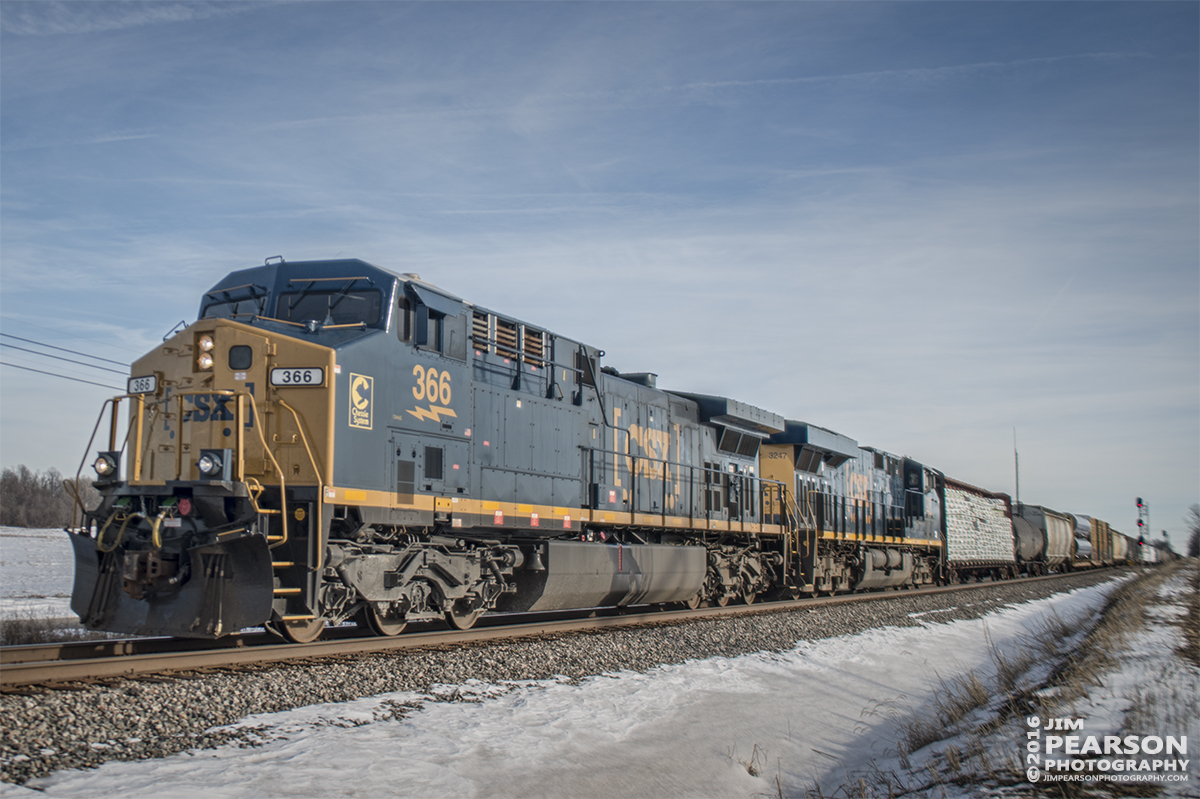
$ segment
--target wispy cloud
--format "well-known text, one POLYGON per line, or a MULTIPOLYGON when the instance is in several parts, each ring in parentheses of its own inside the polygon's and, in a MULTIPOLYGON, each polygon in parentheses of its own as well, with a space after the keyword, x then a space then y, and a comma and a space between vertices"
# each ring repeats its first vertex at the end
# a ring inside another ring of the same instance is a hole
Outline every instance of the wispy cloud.
MULTIPOLYGON (((487 98, 481 98, 472 87, 443 78, 437 82, 438 91, 429 96, 420 86, 394 90, 398 95, 389 99, 402 110, 297 117, 256 124, 254 128, 263 132, 342 127, 385 129, 401 124, 432 123, 446 124, 469 119, 510 119, 519 129, 540 130, 547 121, 544 110, 554 108, 564 113, 583 113, 594 116, 640 108, 660 109, 664 104, 684 106, 696 103, 707 104, 749 90, 764 90, 839 84, 926 86, 951 80, 1063 63, 1100 62, 1153 58, 1150 54, 1139 52, 1092 52, 1004 61, 971 62, 934 67, 898 69, 775 78, 630 85, 581 91, 528 91, 524 86, 489 87, 487 98)), ((841 140, 845 136, 833 127, 792 127, 790 132, 818 139, 841 140)))
POLYGON ((1152 58, 1151 54, 1136 52, 1096 52, 1000 61, 975 62, 935 67, 910 68, 765 79, 697 82, 674 87, 678 91, 752 88, 809 84, 843 82, 873 83, 887 81, 895 81, 909 83, 926 83, 954 78, 966 77, 983 72, 995 72, 1075 61, 1105 61, 1152 58))
POLYGON ((241 13, 263 5, 257 2, 238 2, 234 0, 218 2, 164 2, 153 0, 142 2, 115 1, 47 0, 6 0, 0 6, 0 30, 10 34, 26 36, 42 36, 82 34, 161 24, 188 22, 241 13))
POLYGON ((92 138, 84 141, 83 143, 90 144, 99 144, 137 140, 156 138, 160 134, 150 133, 113 133, 92 138))

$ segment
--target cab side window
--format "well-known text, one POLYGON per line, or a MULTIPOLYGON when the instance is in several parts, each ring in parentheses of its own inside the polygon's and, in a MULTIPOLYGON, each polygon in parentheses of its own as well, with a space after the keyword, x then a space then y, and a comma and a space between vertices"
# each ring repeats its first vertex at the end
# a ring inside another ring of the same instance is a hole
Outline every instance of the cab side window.
POLYGON ((443 317, 442 331, 443 337, 443 351, 446 356, 461 361, 465 361, 468 343, 467 316, 464 312, 451 317, 443 317))
POLYGON ((412 328, 411 309, 407 297, 401 296, 397 303, 395 315, 396 332, 399 341, 404 342, 410 341, 412 334, 412 328))
POLYGON ((457 360, 465 360, 467 347, 467 317, 463 312, 452 317, 432 310, 426 306, 418 304, 413 315, 413 343, 420 349, 439 353, 457 360))

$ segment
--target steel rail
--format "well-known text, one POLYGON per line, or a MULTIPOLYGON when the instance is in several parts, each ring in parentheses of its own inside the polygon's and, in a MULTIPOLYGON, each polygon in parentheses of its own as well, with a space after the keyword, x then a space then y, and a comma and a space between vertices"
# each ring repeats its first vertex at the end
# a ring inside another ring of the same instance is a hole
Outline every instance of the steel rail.
MULTIPOLYGON (((0 668, 20 663, 95 659, 109 657, 143 655, 281 644, 277 635, 252 629, 213 639, 170 637, 102 638, 87 640, 0 647, 0 668)), ((496 613, 483 616, 477 624, 477 628, 519 623, 622 614, 639 610, 613 607, 581 610, 565 610, 536 613, 496 613)), ((326 627, 321 637, 326 641, 352 637, 364 637, 363 629, 353 624, 326 627)), ((407 627, 408 634, 445 629, 439 621, 413 621, 407 627)))
POLYGON ((1052 575, 1012 580, 979 582, 897 591, 893 590, 685 610, 623 611, 605 608, 586 616, 479 626, 466 631, 437 629, 413 632, 392 637, 354 636, 354 628, 329 628, 330 638, 306 644, 283 643, 268 634, 246 634, 215 643, 207 640, 151 638, 85 642, 79 644, 4 648, 0 653, 0 688, 134 677, 145 675, 388 652, 564 634, 589 630, 669 624, 699 619, 785 612, 797 609, 1018 585, 1097 573, 1100 569, 1069 575, 1052 575), (71 659, 58 659, 66 651, 71 659))

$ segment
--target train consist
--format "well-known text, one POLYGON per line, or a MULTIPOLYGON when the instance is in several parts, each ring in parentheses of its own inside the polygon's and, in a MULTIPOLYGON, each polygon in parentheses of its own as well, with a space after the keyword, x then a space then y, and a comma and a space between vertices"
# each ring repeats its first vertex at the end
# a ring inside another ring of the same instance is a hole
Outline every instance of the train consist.
POLYGON ((1156 554, 1094 519, 1029 505, 1014 508, 1009 497, 960 482, 919 461, 866 447, 843 435, 727 398, 658 389, 654 373, 622 374, 602 364, 603 350, 467 302, 409 274, 399 275, 355 259, 290 263, 271 259, 259 267, 233 272, 203 296, 197 320, 134 363, 127 393, 105 403, 107 446, 93 461, 102 500, 68 529, 77 562, 72 606, 87 627, 122 633, 214 638, 262 625, 297 643, 316 639, 326 625, 353 620, 378 635, 397 635, 409 621, 439 619, 465 630, 484 613, 648 604, 717 605, 774 597, 892 588, 1049 572, 1135 560, 1156 554))

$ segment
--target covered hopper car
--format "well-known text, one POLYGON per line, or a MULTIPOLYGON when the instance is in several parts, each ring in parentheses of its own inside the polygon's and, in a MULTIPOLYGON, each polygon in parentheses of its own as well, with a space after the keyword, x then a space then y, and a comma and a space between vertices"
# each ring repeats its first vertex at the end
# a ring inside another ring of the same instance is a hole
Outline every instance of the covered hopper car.
POLYGON ((1022 504, 1019 509, 1019 514, 1013 517, 1017 557, 1022 571, 1030 575, 1044 574, 1072 561, 1075 554, 1074 531, 1074 521, 1071 516, 1040 506, 1022 504))

